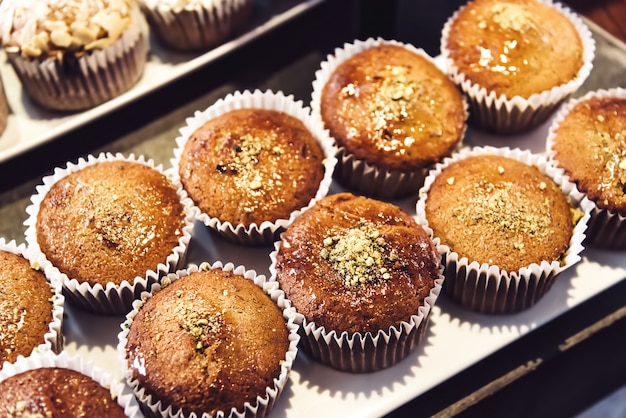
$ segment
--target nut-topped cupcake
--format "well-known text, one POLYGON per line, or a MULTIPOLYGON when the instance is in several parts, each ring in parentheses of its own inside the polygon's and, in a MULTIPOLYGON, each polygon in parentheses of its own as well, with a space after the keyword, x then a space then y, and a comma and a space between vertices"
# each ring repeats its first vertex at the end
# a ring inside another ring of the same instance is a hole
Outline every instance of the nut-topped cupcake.
POLYGON ((88 109, 118 96, 131 88, 141 78, 147 59, 147 40, 144 32, 145 20, 134 0, 5 0, 0 5, 0 34, 3 47, 26 92, 35 102, 49 109, 68 111, 88 109))

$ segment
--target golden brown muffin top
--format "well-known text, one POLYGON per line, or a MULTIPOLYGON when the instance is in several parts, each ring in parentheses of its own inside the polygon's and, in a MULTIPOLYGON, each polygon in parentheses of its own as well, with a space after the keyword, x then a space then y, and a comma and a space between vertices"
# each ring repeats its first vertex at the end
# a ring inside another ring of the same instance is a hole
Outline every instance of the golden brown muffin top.
POLYGON ((485 88, 488 92, 495 91, 498 97, 503 94, 509 99, 517 95, 527 99, 532 95, 569 82, 575 78, 583 64, 583 45, 577 30, 567 17, 553 7, 534 0, 473 0, 462 9, 450 27, 447 43, 443 46, 448 52, 456 67, 473 83, 485 88))
POLYGON ((571 109, 555 131, 552 148, 555 153, 554 158, 576 184, 580 190, 599 206, 626 215, 626 98, 608 97, 594 97, 581 101, 571 109))
POLYGON ((44 337, 49 330, 49 325, 52 321, 53 304, 52 300, 53 294, 52 288, 43 273, 32 268, 29 261, 21 255, 0 249, 0 313, 0 363, 5 361, 14 362, 19 355, 26 356, 30 355, 33 349, 45 342, 44 337))
POLYGON ((142 164, 126 161, 103 161, 83 168, 64 177, 51 186, 41 202, 36 223, 37 240, 42 252, 51 263, 70 278, 93 285, 111 282, 119 285, 124 279, 132 284, 136 276, 144 277, 147 271, 157 269, 159 263, 166 263, 167 257, 172 254, 183 232, 186 216, 183 205, 175 187, 164 174, 155 169, 142 164))
POLYGON ((257 396, 265 396, 265 388, 273 386, 273 379, 280 375, 280 363, 285 360, 289 346, 288 331, 280 309, 253 281, 228 271, 215 269, 193 273, 175 281, 146 300, 130 326, 126 348, 127 360, 133 376, 147 392, 176 410, 181 407, 185 414, 209 412, 214 415, 219 409, 228 412, 232 406, 241 410, 246 401, 254 404, 257 396))
POLYGON ((339 193, 324 198, 298 217, 283 234, 281 245, 276 255, 277 280, 297 311, 318 326, 324 326, 327 331, 373 333, 394 326, 416 314, 433 287, 439 274, 440 258, 428 236, 411 216, 393 204, 346 193, 339 193))
POLYGON ((435 236, 452 251, 469 260, 497 266, 506 271, 516 271, 533 263, 560 260, 568 247, 574 226, 572 209, 561 189, 548 177, 540 172, 538 168, 507 157, 491 155, 480 155, 465 158, 449 165, 439 174, 430 187, 425 205, 425 216, 435 236))
POLYGON ((333 138, 352 155, 373 165, 391 170, 412 171, 428 166, 451 152, 461 140, 465 130, 466 114, 462 97, 450 79, 430 60, 402 46, 383 44, 362 51, 339 64, 323 88, 320 104, 322 120, 333 138))
POLYGON ((10 377, 0 382, 0 415, 14 417, 79 417, 102 418, 122 418, 126 417, 124 410, 112 397, 110 390, 102 386, 90 377, 72 369, 57 367, 43 367, 36 369, 28 370, 10 377))
POLYGON ((317 192, 324 174, 324 154, 321 146, 302 121, 285 113, 268 109, 240 109, 231 111, 206 122, 192 134, 185 144, 181 155, 178 169, 183 185, 201 211, 224 222, 248 226, 253 223, 259 225, 265 221, 274 222, 279 219, 288 219, 291 213, 308 205, 317 192))

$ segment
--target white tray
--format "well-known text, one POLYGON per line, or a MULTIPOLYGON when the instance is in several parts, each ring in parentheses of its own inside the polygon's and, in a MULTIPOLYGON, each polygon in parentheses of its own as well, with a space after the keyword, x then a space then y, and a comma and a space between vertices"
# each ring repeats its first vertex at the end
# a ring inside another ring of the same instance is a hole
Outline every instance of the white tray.
MULTIPOLYGON (((299 351, 289 383, 270 415, 272 418, 309 416, 313 410, 317 416, 332 417, 380 417, 443 382, 493 353, 620 281, 626 277, 626 258, 623 253, 585 249, 582 261, 560 275, 552 289, 533 307, 519 314, 504 316, 490 316, 473 313, 457 306, 442 294, 433 311, 423 344, 401 362, 387 369, 370 374, 352 374, 336 371, 316 363, 299 351)), ((66 322, 66 350, 71 353, 80 353, 91 359, 117 377, 121 379, 121 368, 116 356, 117 337, 123 317, 99 317, 69 307, 66 322)), ((268 276, 270 247, 254 248, 242 248, 215 237, 202 226, 197 224, 190 248, 189 262, 196 263, 218 260, 246 266, 268 276)), ((534 152, 542 152, 549 121, 530 134, 504 140, 469 130, 466 140, 467 145, 489 145, 527 148, 534 152)), ((409 212, 414 213, 415 197, 395 202, 409 212)))

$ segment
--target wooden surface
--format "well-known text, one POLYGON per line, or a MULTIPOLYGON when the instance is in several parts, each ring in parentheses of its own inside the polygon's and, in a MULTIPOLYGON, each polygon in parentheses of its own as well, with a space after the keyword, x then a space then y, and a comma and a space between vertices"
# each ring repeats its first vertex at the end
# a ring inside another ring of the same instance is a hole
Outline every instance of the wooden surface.
POLYGON ((575 10, 603 28, 612 35, 626 43, 626 0, 567 0, 566 3, 575 10))

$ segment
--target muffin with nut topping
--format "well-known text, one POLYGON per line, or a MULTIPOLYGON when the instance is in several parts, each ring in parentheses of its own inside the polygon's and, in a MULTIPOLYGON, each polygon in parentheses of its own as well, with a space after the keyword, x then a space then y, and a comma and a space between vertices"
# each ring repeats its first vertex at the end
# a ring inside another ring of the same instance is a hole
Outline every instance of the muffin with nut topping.
POLYGON ((1 41, 10 62, 20 80, 27 95, 42 107, 59 111, 76 111, 92 108, 124 93, 137 83, 143 73, 147 58, 148 42, 145 35, 145 20, 134 0, 4 0, 0 5, 0 31, 1 41))

